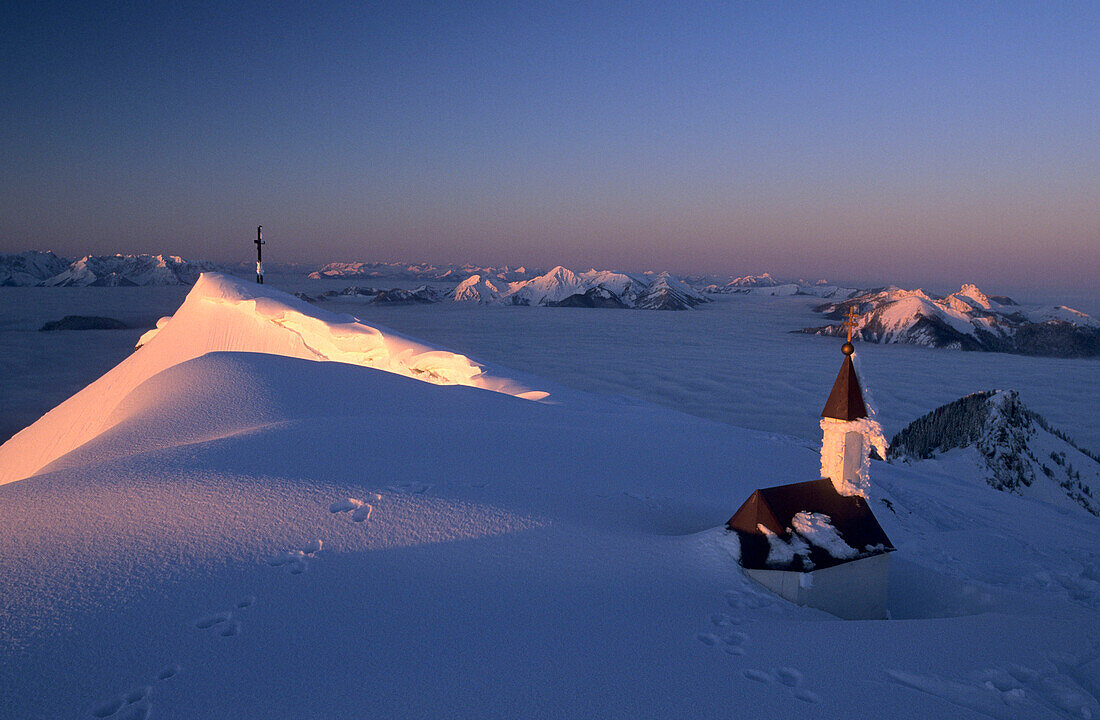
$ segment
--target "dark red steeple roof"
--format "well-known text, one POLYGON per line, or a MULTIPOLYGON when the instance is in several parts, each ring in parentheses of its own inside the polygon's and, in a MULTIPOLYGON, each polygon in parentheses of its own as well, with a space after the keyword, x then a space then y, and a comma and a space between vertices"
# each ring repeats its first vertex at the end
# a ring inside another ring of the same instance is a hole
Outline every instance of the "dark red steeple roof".
POLYGON ((863 399, 861 387, 850 354, 846 354, 843 363, 822 413, 822 417, 849 421, 867 417, 866 407, 863 399))

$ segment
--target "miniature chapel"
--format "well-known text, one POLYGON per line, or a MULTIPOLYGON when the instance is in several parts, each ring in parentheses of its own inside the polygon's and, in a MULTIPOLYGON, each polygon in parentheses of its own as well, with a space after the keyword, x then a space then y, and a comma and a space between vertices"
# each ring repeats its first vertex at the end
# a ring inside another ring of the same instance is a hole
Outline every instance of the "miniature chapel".
POLYGON ((886 619, 889 554, 894 548, 869 507, 867 495, 869 456, 873 448, 882 456, 886 453, 877 424, 867 418, 867 408, 852 357, 851 330, 854 317, 848 315, 848 340, 842 348, 844 360, 822 414, 821 475, 819 479, 755 490, 726 524, 740 539, 740 565, 751 578, 791 602, 814 607, 846 619, 886 619))

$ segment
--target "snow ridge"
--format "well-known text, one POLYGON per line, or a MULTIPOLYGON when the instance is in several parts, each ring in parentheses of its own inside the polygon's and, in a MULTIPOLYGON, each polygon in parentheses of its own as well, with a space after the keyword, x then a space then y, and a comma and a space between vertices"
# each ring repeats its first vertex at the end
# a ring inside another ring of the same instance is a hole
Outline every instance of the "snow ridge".
POLYGON ((1094 515, 1100 516, 1100 458, 1076 445, 1066 434, 1051 427, 1044 418, 1025 406, 1016 391, 980 391, 940 407, 912 422, 891 440, 886 459, 893 461, 918 462, 971 449, 977 454, 969 456, 987 483, 996 489, 1020 495, 1036 496, 1046 500, 1058 502, 1067 499, 1094 515))
POLYGON ((159 320, 156 328, 142 335, 138 350, 112 370, 0 446, 0 485, 27 477, 125 419, 125 411, 114 412, 137 386, 169 368, 213 351, 266 353, 310 360, 338 362, 368 367, 440 385, 467 385, 531 400, 544 399, 549 393, 529 387, 516 378, 495 372, 463 355, 429 346, 386 329, 365 325, 352 316, 331 314, 278 290, 217 273, 203 273, 175 315, 159 320))

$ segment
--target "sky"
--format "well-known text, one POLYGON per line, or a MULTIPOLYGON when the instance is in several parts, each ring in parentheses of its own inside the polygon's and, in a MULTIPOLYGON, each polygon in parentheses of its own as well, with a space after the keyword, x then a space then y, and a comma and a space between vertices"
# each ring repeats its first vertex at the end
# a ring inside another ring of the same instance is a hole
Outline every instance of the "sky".
POLYGON ((0 250, 51 249, 62 254, 164 252, 219 261, 249 260, 256 224, 263 224, 271 261, 396 260, 753 274, 910 284, 1063 287, 1100 283, 1100 2, 646 3, 544 2, 444 3, 242 2, 6 3, 0 13, 0 250))

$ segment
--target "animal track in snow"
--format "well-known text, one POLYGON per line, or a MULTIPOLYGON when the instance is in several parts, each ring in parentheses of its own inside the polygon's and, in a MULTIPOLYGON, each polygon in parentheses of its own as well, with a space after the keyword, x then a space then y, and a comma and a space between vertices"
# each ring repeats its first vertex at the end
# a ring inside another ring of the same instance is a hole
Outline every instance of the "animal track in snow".
MULTIPOLYGON (((332 514, 350 512, 353 522, 362 522, 369 520, 374 509, 372 505, 360 499, 354 498, 347 498, 346 500, 342 500, 332 503, 329 508, 332 514)), ((381 495, 376 493, 372 493, 369 498, 376 501, 381 499, 381 495)))
POLYGON ((321 550, 324 544, 320 539, 309 542, 304 549, 286 551, 268 559, 268 564, 275 567, 286 566, 291 574, 302 574, 308 569, 308 561, 313 559, 321 550))
POLYGON ((205 630, 216 628, 219 635, 223 637, 231 637, 239 634, 241 627, 239 620, 235 620, 231 612, 227 611, 205 616, 196 621, 195 626, 200 629, 205 630))
POLYGON ((770 599, 760 594, 733 590, 727 592, 725 596, 728 604, 731 608, 738 609, 755 609, 765 607, 774 603, 770 599))
POLYGON ((745 669, 744 676, 749 679, 766 684, 778 683, 790 690, 793 697, 803 702, 814 704, 820 701, 819 695, 802 686, 804 675, 797 669, 790 667, 781 667, 776 669, 771 674, 755 669, 745 669))
POLYGON ((781 667, 776 669, 775 674, 777 680, 788 687, 798 687, 803 682, 803 676, 801 672, 796 669, 788 667, 781 667))
POLYGON ((718 637, 716 635, 709 633, 700 633, 697 635, 697 639, 704 644, 709 646, 713 646, 717 645, 718 641, 718 637))
POLYGON ((151 702, 152 686, 145 686, 125 694, 114 697, 95 706, 92 712, 93 717, 98 718, 116 717, 120 720, 143 720, 148 717, 151 709, 151 702))
POLYGON ((794 697, 804 702, 812 704, 820 702, 820 697, 815 693, 806 689, 798 689, 793 694, 794 697))
POLYGON ((1093 694, 1100 661, 1100 646, 1094 646, 1077 657, 1055 654, 1038 669, 1012 664, 1002 668, 991 668, 969 678, 945 678, 896 670, 886 670, 887 677, 899 684, 989 716, 1006 720, 1035 715, 1041 709, 1068 717, 1094 720, 1100 717, 1100 698, 1093 694))
POLYGON ((195 626, 200 629, 208 629, 216 625, 228 622, 232 617, 231 612, 226 611, 204 616, 195 622, 195 626))
POLYGON ((347 499, 334 502, 329 507, 330 512, 334 514, 356 510, 363 505, 363 501, 355 498, 347 498, 347 499))
POLYGON ((733 631, 723 638, 724 643, 729 646, 741 646, 745 644, 749 637, 746 633, 738 631, 733 631))
POLYGON ((766 684, 770 684, 772 681, 772 677, 766 673, 755 669, 746 669, 743 674, 748 679, 766 684))
POLYGON ((178 674, 181 670, 181 667, 177 664, 167 666, 160 671, 157 676, 157 679, 163 681, 171 678, 178 674))

